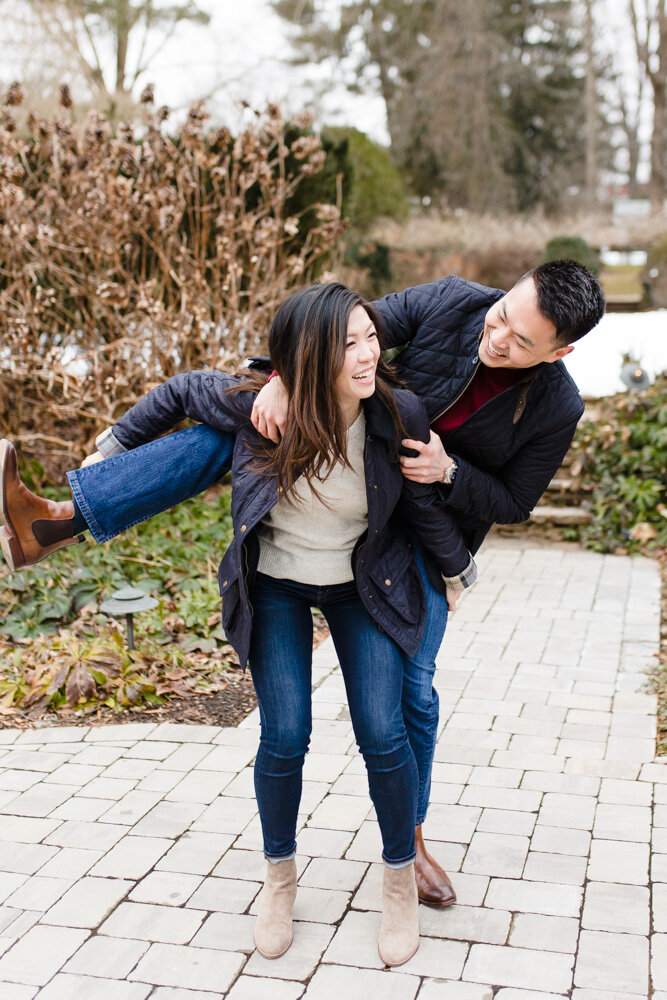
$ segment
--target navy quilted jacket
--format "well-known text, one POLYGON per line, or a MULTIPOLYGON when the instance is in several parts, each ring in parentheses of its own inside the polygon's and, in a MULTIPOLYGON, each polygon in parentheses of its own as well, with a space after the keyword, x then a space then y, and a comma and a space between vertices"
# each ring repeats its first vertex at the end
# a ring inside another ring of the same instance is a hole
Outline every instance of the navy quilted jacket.
MULTIPOLYGON (((363 401, 366 429, 364 464, 368 505, 368 528, 354 547, 352 568, 362 602, 377 624, 411 657, 418 652, 426 622, 425 594, 409 537, 416 532, 429 559, 447 578, 463 574, 460 584, 465 587, 474 581, 475 570, 455 521, 440 502, 436 487, 410 483, 402 476, 396 450, 394 426, 389 413, 376 395, 363 401)), ((250 391, 228 396, 224 390, 239 380, 219 371, 196 371, 178 375, 149 392, 114 425, 113 433, 125 448, 134 448, 162 434, 186 417, 236 435, 232 464, 232 516, 235 535, 219 567, 223 626, 243 665, 247 660, 252 628, 251 592, 260 551, 255 528, 278 501, 277 478, 259 475, 254 469, 255 459, 249 445, 259 438, 249 418, 255 396, 250 391)), ((395 400, 408 436, 425 441, 430 437, 428 418, 419 400, 408 390, 396 389, 395 400)))
MULTIPOLYGON (((580 393, 561 361, 525 369, 525 378, 485 404, 443 440, 447 452, 458 463, 458 471, 452 487, 438 486, 441 496, 458 521, 468 548, 475 553, 493 523, 517 523, 526 519, 563 461, 584 408, 580 393)), ((505 293, 453 276, 386 296, 376 304, 386 325, 386 345, 392 347, 406 345, 395 360, 400 375, 424 403, 431 424, 457 400, 479 366, 478 346, 487 310, 505 293)))

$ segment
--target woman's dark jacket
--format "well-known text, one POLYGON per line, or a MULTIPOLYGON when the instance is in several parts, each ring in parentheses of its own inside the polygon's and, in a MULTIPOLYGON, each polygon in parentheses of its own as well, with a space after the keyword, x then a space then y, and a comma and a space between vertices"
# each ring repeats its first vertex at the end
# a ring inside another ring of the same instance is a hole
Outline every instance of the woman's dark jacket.
MULTIPOLYGON (((563 461, 584 408, 578 389, 560 360, 523 370, 523 379, 486 403, 443 440, 447 452, 457 463, 458 469, 453 486, 438 486, 439 494, 459 525, 468 548, 474 554, 493 523, 516 523, 526 520, 563 461)), ((486 313, 505 293, 453 276, 388 295, 376 303, 385 325, 384 347, 407 345, 395 359, 396 370, 424 404, 431 424, 459 398, 479 366, 478 348, 486 313)))
MULTIPOLYGON (((368 508, 368 528, 356 544, 352 558, 352 568, 362 602, 376 623, 410 656, 416 655, 425 629, 426 607, 424 590, 407 532, 417 533, 429 561, 462 589, 474 582, 476 571, 457 527, 439 499, 436 488, 406 481, 400 471, 394 426, 388 410, 375 395, 363 402, 366 427, 364 462, 368 508)), ((197 371, 175 376, 155 389, 129 410, 112 429, 115 436, 125 448, 131 449, 157 437, 186 417, 236 435, 232 464, 232 513, 234 537, 219 567, 220 588, 223 600, 222 625, 242 664, 247 662, 252 626, 251 590, 260 552, 255 528, 278 501, 277 478, 255 472, 256 458, 250 447, 260 439, 249 419, 255 395, 249 392, 225 393, 240 380, 218 371, 197 371)), ((429 440, 429 423, 422 404, 409 390, 396 389, 393 394, 408 437, 425 441, 429 440)))

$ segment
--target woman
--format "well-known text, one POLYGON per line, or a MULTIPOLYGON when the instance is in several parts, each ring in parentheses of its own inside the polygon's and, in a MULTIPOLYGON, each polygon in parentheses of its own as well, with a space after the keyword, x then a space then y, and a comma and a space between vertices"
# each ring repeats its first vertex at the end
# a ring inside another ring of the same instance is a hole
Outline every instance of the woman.
POLYGON ((147 395, 115 425, 113 432, 129 449, 154 438, 187 416, 236 435, 232 473, 234 538, 219 568, 224 627, 243 664, 249 663, 260 709, 261 735, 255 766, 255 783, 268 866, 254 937, 259 951, 269 959, 283 954, 292 942, 292 909, 296 891, 295 836, 303 763, 311 731, 310 679, 312 635, 311 605, 320 607, 329 624, 343 673, 355 735, 366 764, 370 790, 382 836, 385 867, 379 953, 388 966, 406 962, 418 948, 417 896, 414 872, 417 769, 402 717, 402 654, 416 655, 427 623, 424 590, 403 517, 418 531, 423 547, 454 591, 470 582, 470 558, 452 521, 437 503, 431 487, 410 483, 400 475, 398 443, 403 436, 428 440, 428 420, 414 395, 396 387, 380 356, 376 318, 370 306, 341 284, 312 286, 291 297, 279 309, 268 336, 271 359, 290 396, 288 428, 277 447, 260 438, 249 420, 253 399, 268 377, 257 373, 239 380, 219 372, 196 372, 177 376, 147 395))

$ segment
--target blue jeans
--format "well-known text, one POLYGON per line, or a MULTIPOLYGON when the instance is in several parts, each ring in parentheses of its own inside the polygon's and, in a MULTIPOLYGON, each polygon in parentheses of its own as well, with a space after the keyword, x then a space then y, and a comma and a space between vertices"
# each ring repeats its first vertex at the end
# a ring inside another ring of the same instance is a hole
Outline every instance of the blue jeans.
POLYGON ((401 701, 403 665, 400 649, 378 628, 360 601, 355 582, 322 587, 257 574, 252 590, 253 626, 249 663, 258 701, 261 724, 260 744, 253 770, 266 856, 277 859, 291 856, 296 847, 296 826, 302 786, 302 768, 312 729, 311 695, 312 627, 311 607, 319 607, 327 620, 339 659, 356 740, 365 761, 370 791, 382 837, 384 861, 398 865, 413 859, 418 772, 402 718, 401 701))
MULTIPOLYGON (((202 425, 197 425, 93 465, 67 473, 72 493, 96 541, 105 542, 131 527, 196 495, 211 486, 230 470, 234 441, 233 436, 202 425)), ((403 655, 403 712, 408 736, 417 764, 419 775, 417 823, 424 821, 428 807, 433 757, 438 724, 438 697, 433 684, 435 658, 444 634, 447 618, 446 598, 432 586, 419 551, 417 557, 427 597, 427 626, 420 650, 412 660, 403 655)))

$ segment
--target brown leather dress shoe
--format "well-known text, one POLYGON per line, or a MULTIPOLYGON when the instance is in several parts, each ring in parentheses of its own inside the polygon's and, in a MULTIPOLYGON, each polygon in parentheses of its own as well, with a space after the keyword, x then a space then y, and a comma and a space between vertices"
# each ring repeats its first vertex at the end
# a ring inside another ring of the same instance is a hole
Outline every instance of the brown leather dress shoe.
POLYGON ((0 440, 0 513, 3 523, 0 529, 0 547, 7 563, 12 570, 17 570, 40 561, 62 547, 84 541, 84 535, 73 536, 70 523, 75 515, 72 501, 56 502, 41 498, 32 492, 24 485, 19 476, 15 449, 8 440, 0 440))
POLYGON ((448 875, 428 852, 425 846, 422 834, 422 828, 420 824, 415 830, 415 846, 416 850, 415 873, 419 901, 424 904, 435 908, 443 908, 451 905, 456 902, 456 895, 448 875))

